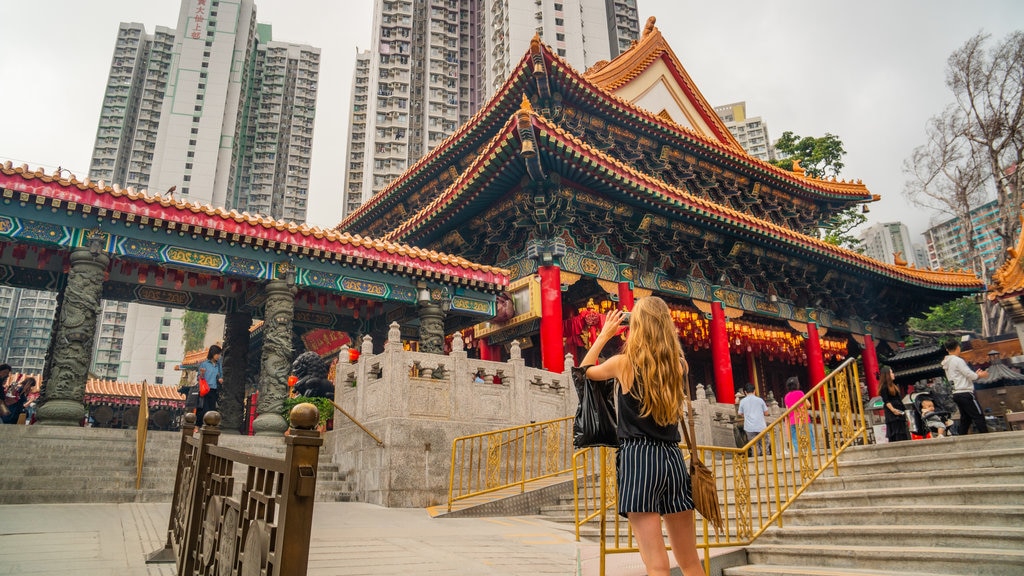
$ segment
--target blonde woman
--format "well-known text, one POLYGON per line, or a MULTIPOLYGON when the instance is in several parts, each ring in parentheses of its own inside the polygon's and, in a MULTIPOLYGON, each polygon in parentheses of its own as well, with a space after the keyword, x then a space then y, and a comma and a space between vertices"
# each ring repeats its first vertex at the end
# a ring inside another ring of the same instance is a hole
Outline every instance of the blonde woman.
POLYGON ((618 512, 631 523, 648 576, 668 576, 670 571, 667 551, 662 534, 663 518, 675 559, 686 575, 704 574, 696 549, 696 534, 690 482, 679 445, 680 435, 678 424, 682 419, 687 369, 677 331, 665 301, 656 297, 644 297, 636 302, 629 319, 629 334, 622 352, 595 366, 604 346, 617 335, 625 316, 621 310, 613 310, 607 314, 604 326, 582 362, 588 378, 594 380, 617 379, 618 406, 617 433, 620 444, 617 457, 618 512))

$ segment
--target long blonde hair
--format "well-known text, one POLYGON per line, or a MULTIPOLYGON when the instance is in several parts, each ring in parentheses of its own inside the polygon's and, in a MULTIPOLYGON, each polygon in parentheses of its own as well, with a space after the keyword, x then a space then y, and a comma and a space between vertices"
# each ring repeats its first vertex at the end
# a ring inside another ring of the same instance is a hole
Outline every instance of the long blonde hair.
POLYGON ((686 380, 688 369, 678 337, 678 333, 666 303, 658 297, 650 296, 637 300, 632 311, 624 354, 628 360, 635 376, 639 376, 640 386, 634 377, 629 393, 640 401, 641 417, 651 416, 659 426, 667 426, 679 422, 683 414, 686 380))

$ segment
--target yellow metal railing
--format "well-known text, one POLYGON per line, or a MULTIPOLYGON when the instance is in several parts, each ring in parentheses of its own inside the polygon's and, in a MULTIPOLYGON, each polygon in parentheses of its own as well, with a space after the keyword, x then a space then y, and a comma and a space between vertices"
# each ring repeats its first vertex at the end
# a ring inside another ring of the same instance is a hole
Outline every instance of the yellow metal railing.
POLYGON ((137 443, 136 448, 136 463, 137 469, 135 486, 136 490, 140 489, 143 471, 144 460, 149 421, 149 415, 147 382, 143 380, 138 415, 136 426, 136 439, 137 443))
MULTIPOLYGON (((782 514, 811 483, 831 466, 838 472, 838 456, 849 446, 860 440, 867 444, 868 438, 855 358, 847 360, 804 395, 803 400, 787 410, 764 431, 742 448, 698 446, 697 451, 703 462, 714 472, 725 523, 725 530, 719 535, 698 515, 698 547, 704 550, 705 572, 709 566, 711 548, 749 545, 773 523, 782 526, 782 514), (790 416, 797 414, 797 426, 790 426, 790 416), (767 448, 758 454, 758 443, 767 448)), ((595 456, 596 449, 581 450, 575 454, 577 538, 582 525, 595 519, 601 524, 600 572, 603 576, 606 554, 638 552, 630 528, 616 513, 617 500, 613 457, 614 449, 601 449, 603 456, 595 456)))
POLYGON ((452 511, 452 505, 461 500, 515 487, 522 493, 530 482, 570 472, 573 468, 572 416, 512 428, 508 428, 454 439, 452 446, 449 485, 448 511, 452 511))

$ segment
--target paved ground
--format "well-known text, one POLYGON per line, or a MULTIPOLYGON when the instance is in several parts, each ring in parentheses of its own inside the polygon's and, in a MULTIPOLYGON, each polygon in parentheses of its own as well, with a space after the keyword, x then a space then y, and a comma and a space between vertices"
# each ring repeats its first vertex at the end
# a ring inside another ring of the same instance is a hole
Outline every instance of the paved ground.
MULTIPOLYGON (((423 509, 389 509, 361 503, 318 503, 315 509, 308 575, 317 576, 393 575, 398 574, 438 576, 473 575, 588 576, 597 574, 597 545, 577 543, 566 527, 538 517, 514 517, 463 519, 431 518, 423 509)), ((14 505, 0 506, 0 575, 149 576, 174 575, 174 564, 145 565, 144 555, 163 546, 170 504, 121 504, 14 505)), ((608 575, 635 576, 645 574, 637 554, 610 556, 608 575)))

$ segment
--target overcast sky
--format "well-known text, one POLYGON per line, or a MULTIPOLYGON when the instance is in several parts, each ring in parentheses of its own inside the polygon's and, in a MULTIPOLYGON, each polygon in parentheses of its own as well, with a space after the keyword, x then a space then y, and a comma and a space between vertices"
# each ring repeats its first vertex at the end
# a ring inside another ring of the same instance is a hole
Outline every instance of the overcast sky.
MULTIPOLYGON (((946 57, 974 34, 983 30, 998 40, 1024 25, 1024 3, 1019 0, 786 0, 754 1, 637 0, 642 25, 648 16, 657 16, 657 25, 712 106, 746 100, 748 116, 762 116, 774 140, 786 129, 809 137, 835 133, 847 148, 843 178, 860 179, 883 200, 872 205, 869 223, 904 221, 916 238, 936 215, 909 205, 903 196, 902 163, 923 140, 925 122, 953 100, 944 84, 946 57)), ((179 0, 32 0, 2 0, 0 11, 6 24, 0 38, 0 115, 0 159, 50 168, 60 165, 83 177, 87 173, 107 74, 120 21, 141 22, 151 34, 156 26, 176 26, 179 0)), ((313 45, 322 48, 308 219, 314 225, 333 226, 339 221, 352 71, 356 50, 370 47, 373 0, 257 0, 257 20, 273 25, 273 39, 313 45)))

